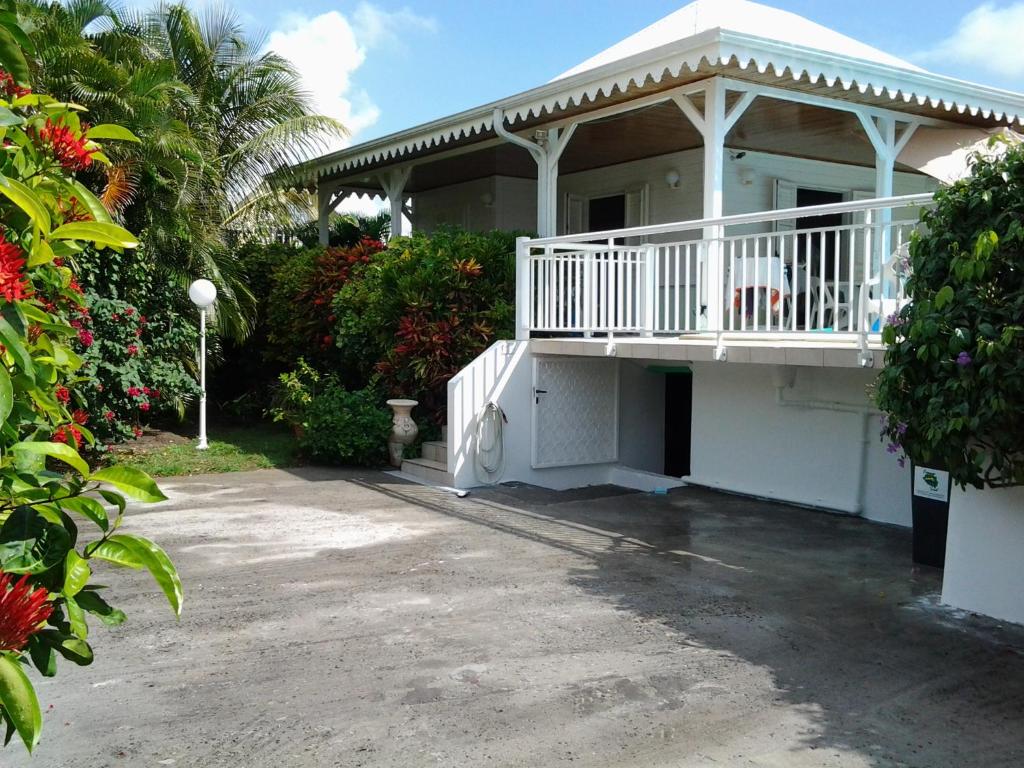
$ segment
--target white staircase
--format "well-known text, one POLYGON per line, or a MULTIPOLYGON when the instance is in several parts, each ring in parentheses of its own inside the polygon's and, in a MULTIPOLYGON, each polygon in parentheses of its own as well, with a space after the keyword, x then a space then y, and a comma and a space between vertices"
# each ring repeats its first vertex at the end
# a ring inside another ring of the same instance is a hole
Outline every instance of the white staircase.
POLYGON ((451 486, 454 482, 454 477, 449 471, 447 460, 448 455, 447 436, 447 425, 442 427, 442 436, 440 441, 429 441, 422 443, 421 458, 403 460, 401 471, 427 482, 436 485, 451 486))

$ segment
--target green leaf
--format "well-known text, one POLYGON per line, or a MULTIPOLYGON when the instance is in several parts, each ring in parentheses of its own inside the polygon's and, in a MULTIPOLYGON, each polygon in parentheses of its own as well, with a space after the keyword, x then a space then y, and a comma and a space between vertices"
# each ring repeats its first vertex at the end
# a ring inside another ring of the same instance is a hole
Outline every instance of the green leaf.
POLYGON ((120 543, 107 540, 87 548, 86 553, 89 558, 98 559, 120 566, 138 570, 143 568, 143 562, 131 549, 120 543))
POLYGON ((133 133, 126 128, 116 124, 100 124, 92 127, 86 132, 86 137, 93 140, 102 139, 106 139, 128 141, 137 143, 141 143, 140 139, 133 133))
POLYGON ((38 227, 45 235, 50 233, 51 222, 48 210, 33 190, 18 180, 0 175, 0 192, 27 214, 34 225, 38 227))
POLYGON ((134 235, 123 228, 113 223, 97 221, 88 221, 86 222, 73 222, 65 224, 59 227, 50 234, 51 239, 64 240, 83 240, 92 242, 99 246, 112 246, 122 248, 134 248, 138 246, 138 242, 134 235))
POLYGON ((954 299, 955 294, 951 286, 946 285, 937 292, 935 299, 935 305, 937 309, 942 309, 947 304, 954 299))
POLYGON ((55 255, 47 240, 40 239, 36 241, 29 255, 27 266, 32 267, 49 263, 53 261, 55 255))
POLYGON ((6 107, 0 106, 0 127, 9 127, 19 125, 24 123, 24 119, 19 116, 6 107))
POLYGON ((91 569, 87 561, 80 556, 74 549, 68 551, 65 560, 65 578, 62 592, 65 597, 72 598, 80 592, 88 582, 91 575, 91 569))
POLYGON ((71 635, 52 629, 44 629, 36 636, 59 653, 65 658, 80 666, 87 666, 93 662, 93 651, 86 641, 71 635))
POLYGON ((106 510, 100 502, 95 499, 83 496, 63 499, 59 499, 59 503, 63 508, 77 513, 87 518, 96 524, 99 528, 105 532, 109 529, 109 522, 106 510))
POLYGON ((99 617, 106 626, 117 626, 124 622, 126 618, 124 612, 109 605, 99 594, 91 590, 84 590, 76 596, 77 603, 85 610, 99 617))
POLYGON ((121 494, 104 489, 98 489, 99 494, 107 503, 117 507, 119 516, 124 514, 126 507, 126 499, 121 494))
POLYGON ((37 637, 30 638, 29 651, 31 659, 37 670, 45 677, 54 677, 57 671, 56 655, 51 647, 48 646, 37 637))
POLYGON ((0 704, 10 718, 27 749, 31 752, 38 743, 42 726, 42 717, 37 697, 33 688, 21 665, 10 655, 0 653, 0 704))
POLYGON ((96 481, 103 482, 113 486, 131 498, 144 502, 158 502, 168 499, 160 490, 156 483, 145 473, 135 468, 122 466, 113 466, 100 470, 92 475, 90 479, 96 481))
POLYGON ((89 478, 89 466, 81 457, 78 451, 66 444, 50 442, 20 442, 11 447, 16 456, 36 456, 43 455, 61 460, 75 469, 84 477, 89 478))
POLYGON ((6 421, 13 408, 14 397, 13 392, 13 387, 10 375, 6 367, 0 364, 0 421, 6 421))
POLYGON ((80 204, 88 210, 93 219, 99 222, 111 222, 110 214, 100 200, 84 185, 76 179, 68 179, 64 181, 65 187, 76 197, 80 204))
POLYGON ((88 625, 86 619, 85 612, 73 597, 64 597, 68 620, 73 634, 79 639, 84 640, 88 638, 88 625))
POLYGON ((183 598, 183 591, 180 579, 175 567, 166 554, 157 544, 145 538, 127 534, 118 534, 111 537, 107 541, 120 544, 136 556, 149 571, 165 594, 176 616, 180 616, 183 598))
POLYGON ((50 522, 35 509, 28 507, 18 507, 0 527, 0 571, 17 574, 35 574, 42 573, 62 563, 72 546, 71 535, 63 526, 50 522))
POLYGON ((29 83, 31 78, 30 71, 22 47, 18 42, 16 35, 6 26, 1 26, 0 31, 0 64, 9 71, 17 82, 24 84, 29 83))

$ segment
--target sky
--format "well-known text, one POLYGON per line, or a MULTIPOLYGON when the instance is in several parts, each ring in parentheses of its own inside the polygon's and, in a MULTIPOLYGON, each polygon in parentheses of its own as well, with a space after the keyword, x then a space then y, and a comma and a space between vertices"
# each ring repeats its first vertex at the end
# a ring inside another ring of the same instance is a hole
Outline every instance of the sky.
MULTIPOLYGON (((352 132, 348 144, 375 138, 535 87, 686 4, 683 0, 344 0, 191 0, 198 6, 219 1, 234 5, 250 30, 267 33, 269 47, 294 61, 321 112, 341 119, 352 132)), ((838 3, 833 0, 768 0, 767 4, 788 10, 937 73, 1011 90, 1024 91, 1024 56, 1019 54, 1024 35, 1024 0, 993 2, 970 0, 860 0, 856 3, 838 3)))

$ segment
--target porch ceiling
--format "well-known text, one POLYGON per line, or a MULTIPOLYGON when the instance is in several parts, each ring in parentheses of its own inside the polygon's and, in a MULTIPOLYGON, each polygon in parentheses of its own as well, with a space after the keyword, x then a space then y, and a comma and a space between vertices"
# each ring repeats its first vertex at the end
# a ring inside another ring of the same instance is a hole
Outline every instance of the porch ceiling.
MULTIPOLYGON (((826 108, 762 97, 754 101, 727 137, 727 144, 731 149, 754 151, 872 167, 875 160, 874 150, 855 115, 826 108)), ((667 102, 579 125, 560 162, 560 173, 564 175, 702 147, 702 137, 674 103, 667 102)), ((480 150, 434 160, 425 158, 414 167, 405 191, 415 194, 446 186, 496 175, 536 179, 536 164, 523 149, 507 144, 490 144, 480 150)), ((373 175, 363 170, 360 176, 348 179, 345 186, 380 195, 380 187, 373 175)), ((910 167, 900 166, 900 170, 913 171, 910 167)))

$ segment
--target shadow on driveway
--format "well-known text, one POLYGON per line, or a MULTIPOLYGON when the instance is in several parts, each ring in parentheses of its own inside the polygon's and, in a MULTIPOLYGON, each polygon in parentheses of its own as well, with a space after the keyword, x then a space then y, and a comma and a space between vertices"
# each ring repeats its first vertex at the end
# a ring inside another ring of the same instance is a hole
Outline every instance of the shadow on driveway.
MULTIPOLYGON (((775 705, 793 707, 812 722, 796 747, 821 757, 779 764, 830 765, 829 752, 856 753, 860 764, 878 766, 1017 766, 1024 761, 1024 629, 951 613, 937 604, 942 572, 911 565, 909 532, 860 520, 694 488, 679 489, 668 496, 643 495, 607 487, 560 493, 525 486, 489 488, 462 500, 433 487, 366 482, 374 490, 442 514, 583 556, 591 565, 570 571, 571 584, 614 604, 618 609, 675 634, 679 645, 708 649, 718 657, 769 669, 773 691, 750 691, 752 701, 770 694, 775 705)), ((756 720, 757 710, 744 711, 744 691, 729 691, 738 696, 737 717, 756 720)), ((673 680, 655 682, 671 689, 673 680)))

